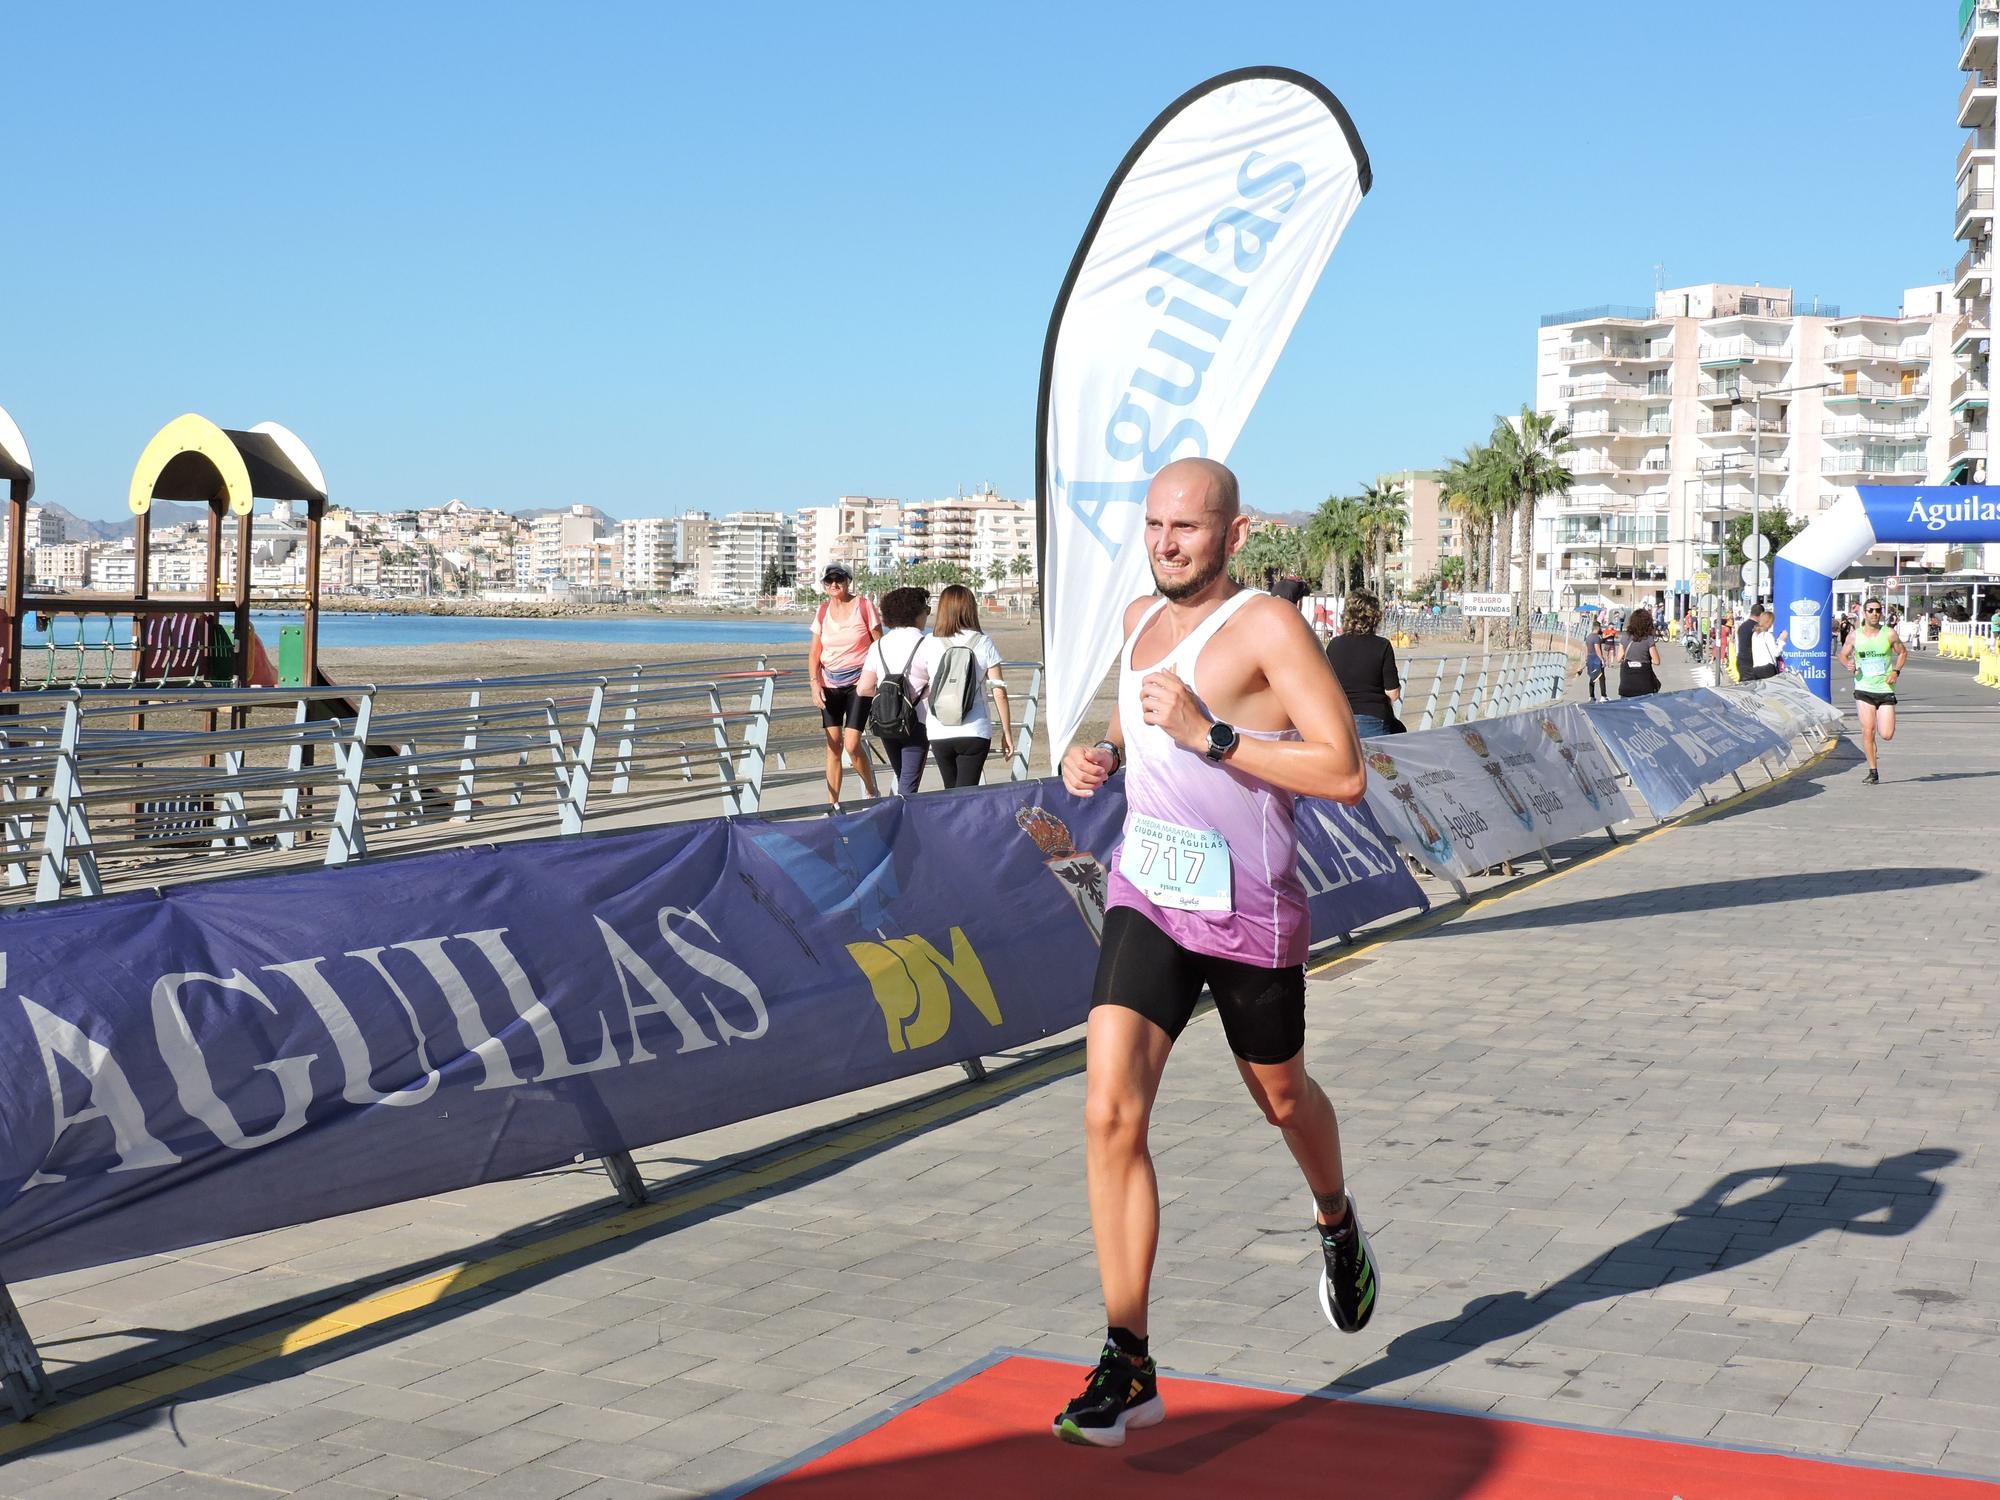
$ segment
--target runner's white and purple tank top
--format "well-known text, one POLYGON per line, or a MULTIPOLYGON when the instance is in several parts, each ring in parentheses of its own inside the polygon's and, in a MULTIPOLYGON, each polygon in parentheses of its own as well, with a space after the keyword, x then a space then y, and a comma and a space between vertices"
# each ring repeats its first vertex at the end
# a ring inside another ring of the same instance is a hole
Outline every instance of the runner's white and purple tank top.
MULTIPOLYGON (((1245 589, 1228 599, 1155 666, 1135 670, 1132 654, 1138 637, 1168 601, 1156 601, 1121 649, 1118 698, 1126 758, 1125 791, 1127 801, 1125 842, 1108 878, 1107 906, 1135 908, 1188 951, 1268 968, 1280 968, 1304 962, 1309 944, 1307 896, 1298 874, 1293 795, 1177 745, 1162 728, 1145 723, 1140 698, 1141 681, 1150 671, 1169 670, 1188 684, 1206 712, 1197 674, 1201 650, 1236 612, 1263 591, 1245 589), (1220 835, 1230 852, 1231 911, 1184 910, 1156 903, 1121 868, 1135 819, 1147 817, 1220 835)), ((1257 731, 1237 727, 1242 737, 1269 740, 1300 739, 1297 731, 1257 731)))

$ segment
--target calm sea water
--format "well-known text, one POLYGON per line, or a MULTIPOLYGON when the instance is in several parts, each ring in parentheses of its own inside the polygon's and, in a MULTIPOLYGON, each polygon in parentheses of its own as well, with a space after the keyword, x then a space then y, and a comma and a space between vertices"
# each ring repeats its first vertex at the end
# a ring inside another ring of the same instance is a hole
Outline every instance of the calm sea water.
MULTIPOLYGON (((693 643, 742 646, 804 644, 811 636, 807 621, 724 620, 666 617, 620 619, 593 617, 550 619, 468 616, 328 613, 321 616, 319 640, 322 649, 423 646, 513 640, 642 646, 693 643)), ((299 616, 258 612, 253 616, 259 637, 274 651, 281 626, 298 622, 299 616)), ((96 618, 87 622, 87 639, 102 641, 107 622, 96 618)), ((61 623, 59 638, 65 645, 76 642, 76 624, 61 623)), ((30 618, 24 638, 33 644, 47 640, 47 634, 35 630, 30 618)), ((121 636, 132 627, 121 620, 121 636)))

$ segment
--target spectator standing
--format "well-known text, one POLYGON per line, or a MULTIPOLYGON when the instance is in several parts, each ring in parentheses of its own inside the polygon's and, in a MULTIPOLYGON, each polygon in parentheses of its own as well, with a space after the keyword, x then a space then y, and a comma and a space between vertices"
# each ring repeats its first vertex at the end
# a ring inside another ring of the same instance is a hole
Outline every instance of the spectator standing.
POLYGON ((1002 756, 1012 758, 1014 743, 999 650, 981 628, 976 597, 965 586, 951 585, 940 592, 933 630, 921 648, 912 681, 925 683, 927 703, 926 727, 932 753, 946 788, 978 785, 995 741, 996 720, 1002 756), (988 711, 989 690, 994 703, 988 711))
POLYGON ((1583 663, 1579 670, 1586 675, 1590 701, 1596 701, 1601 697, 1608 699, 1609 693, 1606 678, 1606 663, 1602 648, 1606 632, 1599 628, 1592 628, 1586 635, 1583 642, 1583 663))
POLYGON ((879 735, 888 762, 895 771, 899 795, 914 795, 919 789, 929 747, 922 687, 914 672, 925 637, 925 627, 930 615, 928 590, 920 587, 901 587, 883 594, 879 608, 885 632, 869 648, 859 681, 860 694, 872 698, 886 678, 902 676, 916 717, 913 738, 879 735))
POLYGON ((812 694, 821 712, 826 739, 826 776, 829 807, 839 810, 843 758, 852 766, 870 800, 878 795, 862 734, 870 705, 857 689, 869 646, 882 635, 878 613, 869 601, 852 593, 852 573, 842 564, 832 563, 824 570, 821 582, 826 595, 814 618, 808 664, 812 694))
POLYGON ((1625 698, 1654 694, 1662 690, 1658 672, 1661 660, 1650 611, 1642 607, 1634 610, 1627 616, 1625 643, 1621 654, 1619 696, 1625 698))
POLYGON ((1752 618, 1745 621, 1739 633, 1738 662, 1738 676, 1741 681, 1762 680, 1777 676, 1782 669, 1780 660, 1787 638, 1785 633, 1772 634, 1776 611, 1767 601, 1760 606, 1752 618))
POLYGON ((1327 641, 1324 651, 1353 713, 1358 733, 1363 739, 1400 731, 1395 715, 1394 704, 1400 700, 1400 681, 1393 646, 1376 632, 1382 616, 1381 602, 1372 592, 1358 591, 1347 594, 1340 633, 1327 641))

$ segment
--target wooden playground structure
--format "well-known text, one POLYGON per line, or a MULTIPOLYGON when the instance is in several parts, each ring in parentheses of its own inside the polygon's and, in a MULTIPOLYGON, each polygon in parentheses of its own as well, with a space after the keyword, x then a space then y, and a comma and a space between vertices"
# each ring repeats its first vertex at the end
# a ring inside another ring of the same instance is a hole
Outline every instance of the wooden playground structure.
POLYGON ((314 456, 296 434, 266 421, 245 430, 224 429, 198 414, 182 415, 159 430, 140 454, 127 495, 135 526, 131 590, 48 591, 38 588, 27 542, 29 504, 36 487, 33 466, 17 426, 0 408, 0 479, 8 482, 7 573, 0 661, 0 692, 69 688, 196 687, 238 688, 321 685, 317 644, 322 529, 327 500, 324 477, 314 456), (153 513, 160 502, 205 506, 207 512, 205 572, 198 593, 154 593, 153 513), (254 591, 254 508, 260 498, 304 509, 304 587, 290 594, 254 591), (275 665, 251 621, 253 610, 300 615, 301 624, 282 626, 275 665), (43 635, 40 672, 24 670, 29 620, 43 635), (225 595, 225 547, 231 564, 225 595))

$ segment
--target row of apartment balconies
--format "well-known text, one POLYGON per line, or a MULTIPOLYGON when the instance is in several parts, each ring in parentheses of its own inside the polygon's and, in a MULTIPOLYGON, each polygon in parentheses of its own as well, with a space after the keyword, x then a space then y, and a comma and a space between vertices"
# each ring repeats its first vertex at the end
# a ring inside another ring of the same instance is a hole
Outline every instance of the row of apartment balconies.
POLYGON ((1960 70, 1989 69, 1996 54, 1996 39, 2000 39, 2000 7, 1991 0, 1979 0, 1963 23, 1960 70))

